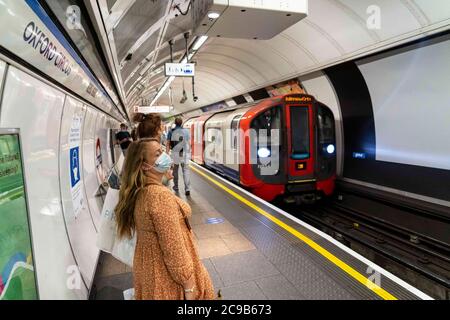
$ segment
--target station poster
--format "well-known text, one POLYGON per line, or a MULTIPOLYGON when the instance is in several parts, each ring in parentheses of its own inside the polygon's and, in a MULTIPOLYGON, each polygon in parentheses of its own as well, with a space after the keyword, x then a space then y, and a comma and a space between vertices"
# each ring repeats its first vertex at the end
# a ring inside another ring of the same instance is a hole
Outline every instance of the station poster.
POLYGON ((81 130, 83 122, 83 117, 78 115, 74 115, 70 131, 69 138, 70 153, 69 156, 70 169, 71 187, 71 192, 74 216, 77 218, 81 212, 83 208, 84 200, 82 188, 81 156, 80 152, 81 134, 81 130))
POLYGON ((34 300, 38 299, 35 270, 33 259, 28 210, 26 198, 19 135, 16 133, 4 133, 4 131, 0 131, 0 300, 34 300))
POLYGON ((291 94, 306 94, 305 90, 302 87, 301 83, 297 80, 292 80, 278 84, 274 86, 268 87, 266 89, 270 97, 274 97, 282 95, 291 94))

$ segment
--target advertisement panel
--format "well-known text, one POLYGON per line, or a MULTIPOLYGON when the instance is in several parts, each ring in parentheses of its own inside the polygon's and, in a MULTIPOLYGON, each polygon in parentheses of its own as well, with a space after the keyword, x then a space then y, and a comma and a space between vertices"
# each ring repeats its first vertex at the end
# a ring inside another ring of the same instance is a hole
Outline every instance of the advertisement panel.
POLYGON ((74 115, 70 131, 69 138, 70 151, 69 160, 71 180, 71 190, 72 200, 74 212, 75 217, 79 217, 78 216, 83 207, 84 200, 83 193, 81 187, 82 186, 81 179, 81 161, 80 156, 81 128, 83 121, 83 117, 79 115, 74 115))
POLYGON ((305 90, 302 87, 301 83, 297 80, 290 80, 290 81, 278 84, 274 86, 267 87, 266 89, 269 94, 270 97, 274 97, 282 95, 291 94, 306 94, 305 90))
POLYGON ((27 204, 19 136, 17 131, 0 129, 0 300, 34 300, 38 299, 38 294, 31 239, 31 234, 27 204))

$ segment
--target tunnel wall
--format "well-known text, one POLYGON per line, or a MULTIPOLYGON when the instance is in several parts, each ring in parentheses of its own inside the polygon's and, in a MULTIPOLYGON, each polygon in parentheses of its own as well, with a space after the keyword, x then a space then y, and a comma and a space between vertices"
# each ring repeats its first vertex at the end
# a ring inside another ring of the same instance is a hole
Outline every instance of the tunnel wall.
POLYGON ((346 63, 326 69, 325 72, 334 87, 342 111, 344 134, 344 163, 343 178, 351 179, 448 202, 450 198, 450 189, 447 184, 450 179, 450 107, 448 103, 450 96, 448 85, 450 81, 450 60, 441 58, 450 56, 450 42, 448 34, 424 40, 360 60, 346 63))
POLYGON ((113 165, 113 158, 118 159, 121 151, 116 148, 113 155, 109 146, 111 134, 109 130, 118 128, 120 123, 116 120, 11 61, 4 73, 7 64, 0 60, 0 128, 20 128, 22 149, 32 232, 33 249, 40 299, 86 299, 92 284, 96 269, 99 252, 96 246, 96 238, 103 199, 97 195, 100 184, 113 165), (72 186, 70 158, 74 147, 78 147, 80 154, 80 188, 75 196, 72 186), (72 280, 77 269, 81 273, 81 281, 79 288, 72 280), (72 134, 80 130, 80 136, 74 140, 72 134))

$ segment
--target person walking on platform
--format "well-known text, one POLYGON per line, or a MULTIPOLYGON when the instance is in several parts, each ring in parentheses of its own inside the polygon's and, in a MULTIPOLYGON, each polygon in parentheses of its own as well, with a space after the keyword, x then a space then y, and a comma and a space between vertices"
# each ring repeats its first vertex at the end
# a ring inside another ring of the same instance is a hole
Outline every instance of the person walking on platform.
POLYGON ((181 164, 182 170, 186 196, 190 196, 190 169, 189 165, 190 157, 190 132, 182 127, 183 123, 182 118, 176 118, 175 123, 175 127, 169 133, 167 139, 166 148, 168 151, 172 151, 172 157, 174 161, 174 168, 173 172, 174 178, 174 191, 178 193, 179 191, 179 169, 181 164))
POLYGON ((191 228, 188 219, 191 215, 191 209, 189 205, 177 197, 168 189, 161 184, 162 176, 170 169, 172 161, 169 155, 163 151, 159 142, 144 139, 133 143, 125 163, 119 202, 116 208, 116 215, 119 238, 130 237, 136 232, 137 241, 133 265, 135 296, 136 300, 214 300, 214 290, 210 276, 200 259, 191 228))
POLYGON ((121 124, 120 126, 120 130, 116 135, 117 144, 119 144, 125 157, 126 157, 128 148, 132 141, 132 139, 130 133, 128 132, 126 124, 121 124))

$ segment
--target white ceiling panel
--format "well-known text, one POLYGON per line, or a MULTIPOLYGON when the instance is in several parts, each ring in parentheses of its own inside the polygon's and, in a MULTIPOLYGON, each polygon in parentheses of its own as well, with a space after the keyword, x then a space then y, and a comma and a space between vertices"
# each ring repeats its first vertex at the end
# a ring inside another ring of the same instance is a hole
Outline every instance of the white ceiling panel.
POLYGON ((361 19, 350 7, 346 6, 340 2, 333 0, 315 0, 310 2, 310 16, 306 19, 305 23, 311 23, 321 32, 323 37, 328 37, 330 40, 335 41, 337 46, 343 49, 345 53, 355 51, 361 48, 375 43, 377 41, 373 37, 373 33, 366 28, 366 21, 361 19))
MULTIPOLYGON (((175 113, 188 111, 294 77, 303 75, 346 60, 367 55, 429 34, 449 29, 450 21, 450 0, 309 0, 309 16, 274 38, 266 41, 217 38, 210 38, 193 59, 197 63, 196 86, 196 95, 201 99, 195 104, 192 99, 191 79, 184 80, 189 99, 184 105, 179 104, 182 92, 182 79, 176 79, 172 85, 175 113), (370 30, 366 25, 370 15, 368 8, 373 5, 378 6, 381 11, 381 29, 370 30)), ((184 46, 183 34, 192 30, 190 15, 183 16, 174 8, 178 3, 184 12, 188 6, 189 0, 135 0, 134 4, 121 19, 114 33, 114 43, 110 43, 116 50, 120 62, 131 49, 134 53, 133 60, 122 69, 124 91, 128 92, 129 108, 142 96, 149 99, 155 96, 155 90, 163 85, 166 79, 163 72, 155 73, 169 58, 167 42, 171 39, 175 40, 176 61, 180 59, 184 46), (150 31, 155 29, 154 35, 146 37, 150 31), (139 39, 148 39, 140 44, 139 39)), ((168 94, 163 94, 159 103, 168 103, 168 94)), ((107 1, 110 7, 113 1, 107 1)))
POLYGON ((450 1, 446 0, 410 0, 409 2, 416 4, 417 8, 429 19, 430 24, 437 23, 450 20, 450 1))

